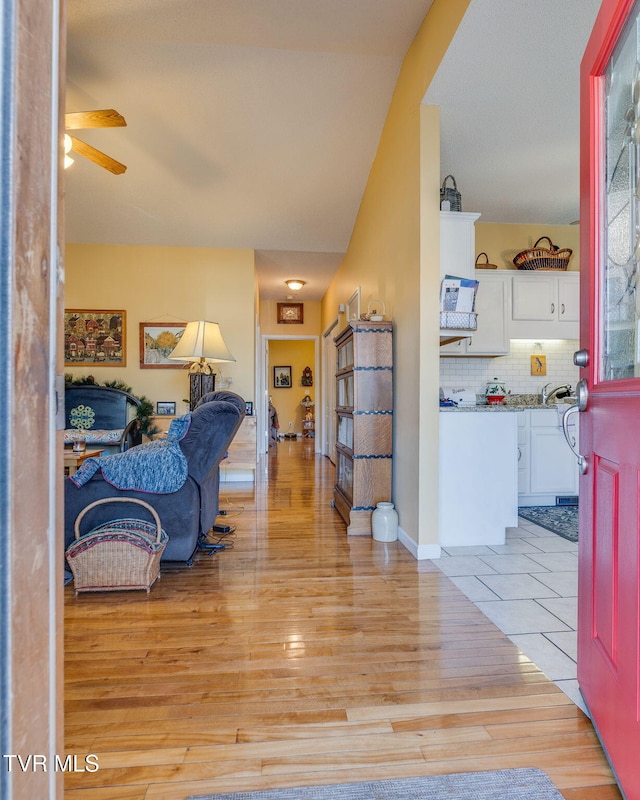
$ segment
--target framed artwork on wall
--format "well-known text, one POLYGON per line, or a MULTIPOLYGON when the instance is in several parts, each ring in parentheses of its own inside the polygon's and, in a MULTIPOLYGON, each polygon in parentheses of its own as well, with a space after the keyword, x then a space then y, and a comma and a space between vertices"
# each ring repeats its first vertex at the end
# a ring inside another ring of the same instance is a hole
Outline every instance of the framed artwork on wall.
POLYGON ((274 388, 291 388, 292 384, 291 379, 291 366, 273 366, 273 380, 274 388))
POLYGON ((140 348, 140 361, 139 365, 141 369, 185 369, 185 362, 168 360, 168 356, 177 344, 185 330, 186 323, 176 322, 141 322, 139 326, 140 348))
POLYGON ((304 320, 304 303, 277 303, 277 322, 280 324, 303 324, 304 320))
POLYGON ((113 366, 120 367, 126 365, 126 311, 120 310, 64 309, 64 350, 65 366, 113 366))
POLYGON ((176 403, 172 401, 158 401, 156 404, 156 415, 171 416, 175 416, 176 412, 176 403))

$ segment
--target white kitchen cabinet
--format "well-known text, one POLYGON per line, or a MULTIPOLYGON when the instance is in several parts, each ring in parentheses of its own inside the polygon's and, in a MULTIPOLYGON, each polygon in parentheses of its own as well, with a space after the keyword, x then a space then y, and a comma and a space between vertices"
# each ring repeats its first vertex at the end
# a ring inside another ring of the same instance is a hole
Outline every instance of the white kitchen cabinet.
POLYGON ((510 338, 579 338, 579 272, 564 272, 556 274, 548 271, 512 271, 510 338))
POLYGON ((442 279, 446 274, 464 278, 472 278, 475 264, 475 222, 481 215, 477 213, 459 212, 450 212, 440 211, 440 274, 442 279))
MULTIPOLYGON (((472 278, 475 264, 475 222, 481 214, 464 212, 450 212, 440 211, 440 273, 441 279, 448 275, 464 278, 472 278)), ((465 331, 442 329, 440 333, 440 340, 441 344, 455 338, 453 345, 465 340, 476 333, 471 332, 465 337, 465 331)))
MULTIPOLYGON (((566 441, 562 430, 561 413, 569 407, 565 405, 558 408, 524 410, 519 421, 518 438, 518 502, 519 506, 556 505, 556 496, 578 496, 578 471, 577 462, 566 441)), ((577 439, 576 419, 574 414, 569 425, 569 433, 575 443, 577 439)))
POLYGON ((475 272, 475 277, 479 282, 478 290, 476 298, 477 328, 473 336, 451 344, 440 346, 440 356, 496 356, 509 354, 508 322, 507 318, 510 282, 509 276, 502 273, 479 270, 475 272))

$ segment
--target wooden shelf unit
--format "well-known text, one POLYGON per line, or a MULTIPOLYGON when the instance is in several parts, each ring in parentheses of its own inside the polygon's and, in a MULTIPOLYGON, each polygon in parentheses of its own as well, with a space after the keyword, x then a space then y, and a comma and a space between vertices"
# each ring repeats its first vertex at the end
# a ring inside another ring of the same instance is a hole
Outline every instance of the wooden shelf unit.
POLYGON ((334 489, 334 505, 346 523, 348 534, 371 535, 371 515, 378 502, 391 500, 392 478, 393 367, 393 326, 391 322, 352 321, 335 339, 337 350, 336 397, 337 428, 336 461, 336 483, 334 489))

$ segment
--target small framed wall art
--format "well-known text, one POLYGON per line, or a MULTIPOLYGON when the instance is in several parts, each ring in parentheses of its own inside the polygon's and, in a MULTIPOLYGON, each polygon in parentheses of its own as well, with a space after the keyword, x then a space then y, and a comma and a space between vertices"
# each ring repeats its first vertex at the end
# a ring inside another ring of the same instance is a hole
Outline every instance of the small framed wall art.
POLYGON ((167 401, 158 401, 156 404, 156 414, 159 416, 165 415, 168 416, 175 416, 176 412, 176 403, 167 401))
POLYGON ((291 388, 292 384, 291 379, 291 366, 273 366, 273 382, 274 388, 291 388))
POLYGON ((121 310, 64 309, 64 352, 65 366, 116 366, 121 367, 126 365, 126 312, 121 310))
POLYGON ((531 376, 546 376, 547 372, 546 355, 539 354, 535 354, 530 356, 531 370, 531 376))
POLYGON ((173 351, 185 330, 186 323, 174 322, 141 322, 139 326, 140 350, 140 360, 139 365, 141 369, 184 369, 186 363, 168 359, 168 355, 173 351))
POLYGON ((303 324, 304 320, 304 303, 277 303, 277 322, 280 324, 303 324))

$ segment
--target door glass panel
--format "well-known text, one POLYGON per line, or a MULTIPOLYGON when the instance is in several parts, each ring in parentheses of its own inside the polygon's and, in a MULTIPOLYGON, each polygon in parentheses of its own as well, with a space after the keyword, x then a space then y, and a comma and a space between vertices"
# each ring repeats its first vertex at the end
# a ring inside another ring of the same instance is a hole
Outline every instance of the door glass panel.
POLYGON ((638 15, 639 2, 605 73, 605 171, 603 212, 605 229, 603 238, 605 250, 603 261, 600 344, 601 360, 599 372, 600 381, 633 378, 639 374, 638 353, 638 295, 636 283, 640 259, 640 183, 638 176, 640 145, 640 63, 638 15))

